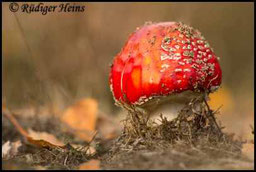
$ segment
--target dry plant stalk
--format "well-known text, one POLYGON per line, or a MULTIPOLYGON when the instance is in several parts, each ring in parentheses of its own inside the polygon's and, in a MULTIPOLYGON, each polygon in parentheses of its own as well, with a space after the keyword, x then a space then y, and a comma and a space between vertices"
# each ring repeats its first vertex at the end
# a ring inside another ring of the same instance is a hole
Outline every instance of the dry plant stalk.
POLYGON ((219 109, 215 111, 211 110, 206 100, 202 101, 200 105, 200 110, 195 111, 194 105, 198 103, 199 99, 192 99, 190 103, 181 110, 177 118, 169 121, 160 113, 161 125, 155 125, 155 123, 141 112, 136 110, 136 108, 130 107, 128 113, 128 117, 124 121, 124 127, 123 132, 116 142, 118 145, 124 148, 131 145, 136 145, 139 143, 150 147, 155 145, 156 141, 163 141, 167 142, 171 144, 182 141, 193 145, 200 141, 201 138, 207 138, 208 141, 214 144, 216 142, 225 141, 229 142, 230 140, 229 136, 223 133, 222 129, 216 121, 215 114, 219 113, 219 109))

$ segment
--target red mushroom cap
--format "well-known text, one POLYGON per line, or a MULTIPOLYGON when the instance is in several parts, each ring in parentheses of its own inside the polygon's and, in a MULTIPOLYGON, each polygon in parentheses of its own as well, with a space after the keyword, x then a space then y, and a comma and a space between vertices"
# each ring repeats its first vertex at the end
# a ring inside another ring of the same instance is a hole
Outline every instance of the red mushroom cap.
POLYGON ((196 30, 189 26, 179 22, 164 22, 160 23, 149 24, 137 29, 134 33, 132 33, 120 53, 114 58, 109 79, 111 90, 116 102, 136 105, 140 105, 149 100, 155 97, 164 96, 189 90, 197 92, 212 92, 218 88, 221 83, 222 76, 222 72, 217 58, 209 44, 197 29, 196 30))

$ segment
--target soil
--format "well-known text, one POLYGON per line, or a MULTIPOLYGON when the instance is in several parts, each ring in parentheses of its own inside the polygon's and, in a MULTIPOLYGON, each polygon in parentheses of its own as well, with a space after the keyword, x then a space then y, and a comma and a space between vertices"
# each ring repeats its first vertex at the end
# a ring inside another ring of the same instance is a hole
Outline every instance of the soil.
POLYGON ((38 148, 26 143, 8 120, 2 115, 2 145, 7 141, 14 141, 21 140, 22 144, 17 155, 6 159, 2 159, 3 169, 78 169, 79 165, 92 159, 100 159, 100 169, 254 169, 254 162, 241 154, 241 150, 243 142, 240 140, 234 140, 233 134, 223 133, 222 128, 216 122, 215 112, 211 110, 207 104, 202 105, 200 112, 193 111, 193 103, 184 108, 176 119, 169 121, 166 118, 162 117, 161 125, 155 125, 153 121, 142 118, 143 115, 136 111, 130 111, 128 117, 124 122, 124 128, 120 136, 116 139, 108 140, 99 137, 95 137, 90 143, 76 139, 74 135, 65 128, 58 119, 50 116, 46 117, 25 117, 14 114, 19 123, 26 128, 31 128, 35 131, 44 131, 54 135, 60 140, 65 141, 65 151, 53 148, 53 149, 38 148), (87 148, 92 145, 96 151, 90 154, 86 153, 82 150, 87 148), (83 149, 74 148, 70 143, 82 145, 83 149))

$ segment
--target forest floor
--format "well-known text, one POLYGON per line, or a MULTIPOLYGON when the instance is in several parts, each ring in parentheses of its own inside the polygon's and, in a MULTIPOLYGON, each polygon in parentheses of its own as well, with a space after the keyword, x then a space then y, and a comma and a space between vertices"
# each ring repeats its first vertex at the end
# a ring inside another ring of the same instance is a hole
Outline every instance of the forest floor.
MULTIPOLYGON (((213 111, 204 106, 201 110, 199 114, 193 112, 188 108, 183 110, 175 120, 169 121, 165 118, 161 116, 161 125, 156 125, 151 121, 143 122, 143 118, 136 112, 130 112, 130 117, 123 121, 123 128, 107 136, 102 132, 107 128, 99 129, 88 139, 84 139, 70 128, 58 117, 52 114, 44 115, 37 115, 41 112, 34 112, 33 115, 28 115, 26 111, 12 112, 5 109, 2 116, 2 161, 3 169, 254 169, 254 140, 247 141, 235 139, 234 134, 222 132, 223 127, 216 123, 216 119, 213 111)), ((102 126, 104 126, 102 122, 109 117, 100 117, 102 126)), ((106 124, 105 127, 117 127, 114 125, 106 124)))

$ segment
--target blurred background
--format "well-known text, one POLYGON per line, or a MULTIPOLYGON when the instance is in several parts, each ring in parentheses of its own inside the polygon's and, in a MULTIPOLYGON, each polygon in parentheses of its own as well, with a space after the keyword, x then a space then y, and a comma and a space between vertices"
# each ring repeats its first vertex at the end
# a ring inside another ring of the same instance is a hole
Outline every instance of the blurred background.
MULTIPOLYGON (((254 46, 254 12, 253 3, 182 3, 99 3, 71 3, 71 5, 85 5, 85 12, 60 13, 56 12, 43 15, 39 13, 28 14, 20 12, 12 13, 9 9, 9 3, 3 3, 2 50, 2 72, 2 100, 12 109, 33 106, 52 106, 62 109, 79 99, 86 97, 92 97, 98 101, 100 110, 109 115, 117 115, 121 109, 115 106, 109 87, 108 78, 110 68, 109 64, 125 43, 130 33, 146 22, 181 21, 195 28, 199 29, 214 49, 216 55, 220 57, 220 62, 223 72, 222 88, 211 96, 211 105, 214 110, 222 105, 221 113, 218 117, 229 131, 235 132, 239 135, 245 135, 251 130, 249 125, 254 125, 254 46)), ((61 2, 43 3, 47 5, 57 5, 61 2)), ((17 3, 20 5, 25 3, 17 3)))

